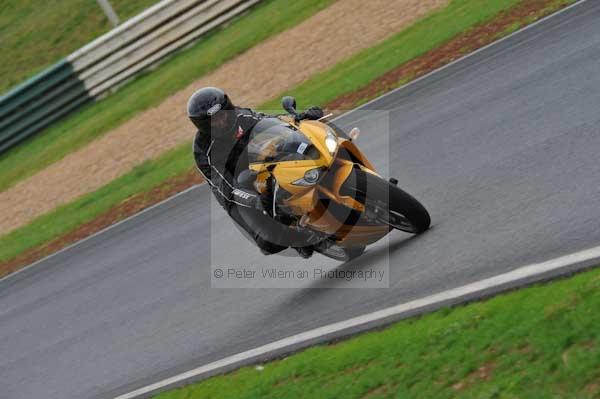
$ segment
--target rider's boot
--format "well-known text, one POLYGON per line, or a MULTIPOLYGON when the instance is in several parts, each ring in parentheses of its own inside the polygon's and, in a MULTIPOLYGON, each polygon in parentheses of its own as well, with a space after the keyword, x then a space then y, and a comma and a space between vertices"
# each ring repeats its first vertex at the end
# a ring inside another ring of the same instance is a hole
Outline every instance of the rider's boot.
POLYGON ((314 251, 313 247, 311 246, 307 246, 303 247, 293 247, 298 253, 302 258, 307 259, 311 257, 313 255, 314 251))

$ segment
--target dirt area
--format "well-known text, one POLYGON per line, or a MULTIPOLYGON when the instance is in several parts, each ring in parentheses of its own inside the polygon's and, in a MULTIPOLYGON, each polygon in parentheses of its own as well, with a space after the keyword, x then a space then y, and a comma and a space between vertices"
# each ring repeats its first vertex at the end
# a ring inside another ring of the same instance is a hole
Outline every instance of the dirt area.
POLYGON ((398 0, 391 2, 384 0, 340 0, 302 23, 254 47, 167 99, 161 104, 138 115, 119 127, 29 178, 0 193, 0 202, 3 206, 3 217, 0 221, 0 234, 5 234, 58 207, 103 186, 146 160, 154 158, 183 142, 191 141, 193 130, 184 112, 188 97, 198 88, 204 86, 217 86, 226 89, 239 105, 256 106, 299 84, 316 73, 323 71, 361 50, 375 45, 433 10, 446 4, 449 0, 398 0), (307 46, 296 46, 303 42, 307 46))
MULTIPOLYGON (((365 87, 355 92, 340 97, 326 106, 330 109, 346 109, 365 99, 397 87, 403 82, 421 76, 470 52, 493 41, 510 26, 539 18, 555 10, 547 6, 557 3, 553 0, 525 0, 518 6, 501 14, 491 21, 456 37, 438 48, 406 64, 395 69, 375 80, 365 87)), ((147 207, 163 200, 178 192, 201 182, 197 172, 191 170, 186 173, 170 180, 164 184, 148 192, 136 195, 90 222, 61 237, 46 244, 28 251, 14 259, 0 264, 0 276, 7 274, 23 266, 59 250, 108 226, 119 220, 132 215, 147 207)))

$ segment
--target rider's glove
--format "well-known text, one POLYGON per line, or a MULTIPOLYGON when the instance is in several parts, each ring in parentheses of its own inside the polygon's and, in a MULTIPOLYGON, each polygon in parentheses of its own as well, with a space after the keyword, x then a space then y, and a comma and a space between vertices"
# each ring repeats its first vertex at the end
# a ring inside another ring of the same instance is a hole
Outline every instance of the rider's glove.
POLYGON ((316 120, 321 118, 325 115, 324 114, 323 110, 319 107, 318 106, 314 106, 297 115, 297 120, 305 120, 303 119, 316 120))

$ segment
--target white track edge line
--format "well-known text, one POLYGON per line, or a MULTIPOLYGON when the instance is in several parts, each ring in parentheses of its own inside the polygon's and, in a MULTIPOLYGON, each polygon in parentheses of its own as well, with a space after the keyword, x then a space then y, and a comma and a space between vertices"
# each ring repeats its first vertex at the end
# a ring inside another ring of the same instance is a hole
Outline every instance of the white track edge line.
POLYGON ((577 252, 540 263, 524 266, 512 271, 415 300, 404 303, 367 314, 331 324, 301 333, 249 350, 207 364, 117 397, 114 399, 132 399, 197 376, 264 355, 336 333, 373 322, 379 321, 411 311, 446 302, 500 287, 508 283, 520 281, 524 279, 541 275, 583 262, 600 258, 600 246, 577 252))
MULTIPOLYGON (((569 10, 588 1, 589 0, 580 0, 575 3, 545 17, 512 33, 451 62, 412 81, 404 85, 390 91, 354 109, 335 117, 333 121, 337 120, 395 93, 405 89, 423 80, 473 56, 493 46, 501 43, 519 34, 569 10)), ((32 267, 76 246, 108 230, 132 219, 183 194, 203 184, 204 183, 200 183, 170 197, 125 219, 107 227, 91 235, 39 260, 1 278, 0 283, 27 270, 32 267)))

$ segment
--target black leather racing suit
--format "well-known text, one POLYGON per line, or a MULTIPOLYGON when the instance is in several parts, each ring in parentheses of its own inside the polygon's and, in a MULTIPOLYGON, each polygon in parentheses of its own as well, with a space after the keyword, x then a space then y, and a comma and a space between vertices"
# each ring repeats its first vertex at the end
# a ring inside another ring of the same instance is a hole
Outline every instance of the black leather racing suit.
POLYGON ((253 187, 241 186, 237 183, 237 178, 240 173, 248 169, 248 161, 247 146, 252 128, 257 124, 259 120, 267 115, 256 113, 249 109, 236 107, 237 122, 229 135, 230 140, 214 139, 198 132, 194 140, 193 151, 197 167, 210 186, 215 197, 219 203, 236 223, 240 227, 252 238, 263 253, 277 253, 290 246, 299 247, 309 245, 311 234, 305 231, 293 229, 274 220, 270 216, 263 213, 256 204, 262 200, 253 187))

